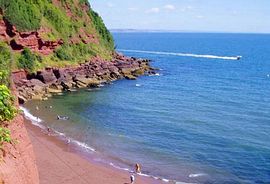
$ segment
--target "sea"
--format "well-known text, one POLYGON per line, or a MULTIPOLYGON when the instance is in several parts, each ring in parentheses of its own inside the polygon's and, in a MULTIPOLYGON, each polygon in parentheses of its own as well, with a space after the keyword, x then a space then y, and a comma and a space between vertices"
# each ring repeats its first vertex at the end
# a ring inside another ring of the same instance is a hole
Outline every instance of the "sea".
POLYGON ((61 95, 56 95, 46 101, 32 101, 21 107, 28 118, 32 119, 33 123, 43 128, 49 127, 63 137, 68 139, 90 155, 94 156, 95 160, 119 169, 132 171, 136 162, 141 164, 143 176, 161 179, 165 182, 172 181, 178 183, 232 184, 245 183, 249 184, 258 183, 263 184, 270 183, 270 35, 266 34, 185 33, 123 33, 113 33, 118 51, 128 56, 150 59, 152 67, 159 69, 155 75, 139 77, 136 81, 120 80, 96 89, 84 89, 61 95), (69 120, 57 120, 57 115, 68 116, 69 120))

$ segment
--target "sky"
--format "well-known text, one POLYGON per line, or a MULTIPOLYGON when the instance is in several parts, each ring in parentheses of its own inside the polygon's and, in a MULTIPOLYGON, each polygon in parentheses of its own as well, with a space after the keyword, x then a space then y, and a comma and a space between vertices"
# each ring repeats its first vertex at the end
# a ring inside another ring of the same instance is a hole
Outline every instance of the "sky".
POLYGON ((90 3, 93 9, 101 15, 106 25, 110 29, 128 29, 151 30, 171 30, 180 31, 203 32, 225 32, 248 33, 270 33, 270 0, 89 0, 90 3))

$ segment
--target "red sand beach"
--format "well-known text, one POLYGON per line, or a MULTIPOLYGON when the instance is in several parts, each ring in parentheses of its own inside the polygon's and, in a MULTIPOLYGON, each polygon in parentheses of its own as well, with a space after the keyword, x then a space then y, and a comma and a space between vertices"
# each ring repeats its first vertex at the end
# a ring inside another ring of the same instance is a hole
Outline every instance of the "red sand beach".
MULTIPOLYGON (((30 122, 26 122, 26 127, 33 146, 37 162, 38 171, 39 171, 40 184, 64 184, 97 184, 101 183, 112 184, 126 184, 130 183, 130 173, 115 169, 111 167, 92 163, 74 152, 70 151, 69 146, 54 136, 50 136, 39 128, 34 126, 30 122)), ((149 178, 138 176, 136 176, 135 184, 152 184, 163 183, 160 181, 149 178)))

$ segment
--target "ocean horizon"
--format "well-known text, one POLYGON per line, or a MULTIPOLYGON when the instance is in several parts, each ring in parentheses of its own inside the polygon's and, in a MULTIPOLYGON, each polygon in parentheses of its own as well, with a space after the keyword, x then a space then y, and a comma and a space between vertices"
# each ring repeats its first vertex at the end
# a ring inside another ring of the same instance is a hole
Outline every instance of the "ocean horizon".
POLYGON ((270 105, 270 55, 269 34, 187 33, 155 33, 151 34, 139 32, 131 33, 113 33, 118 50, 128 56, 150 59, 152 67, 159 69, 155 75, 139 77, 136 81, 120 80, 96 89, 82 89, 75 92, 56 95, 46 101, 31 101, 24 105, 25 111, 29 112, 28 116, 39 126, 44 128, 49 127, 77 143, 83 149, 97 153, 97 159, 114 167, 131 170, 135 163, 141 163, 144 174, 172 181, 192 183, 270 183, 270 117, 269 113, 270 105), (57 115, 70 117, 68 121, 57 120, 57 115))

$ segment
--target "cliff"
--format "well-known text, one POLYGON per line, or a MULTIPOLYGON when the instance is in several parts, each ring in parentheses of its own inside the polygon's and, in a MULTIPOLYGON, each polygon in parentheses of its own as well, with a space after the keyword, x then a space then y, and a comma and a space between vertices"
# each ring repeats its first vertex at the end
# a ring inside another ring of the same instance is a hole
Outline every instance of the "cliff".
POLYGON ((107 60, 111 60, 114 52, 114 44, 112 36, 105 26, 100 16, 92 10, 87 0, 8 0, 0 0, 0 40, 10 46, 14 53, 12 69, 24 69, 30 72, 43 68, 49 65, 58 67, 78 64, 94 57, 99 57, 107 60), (26 49, 34 56, 30 63, 22 63, 25 56, 22 51, 26 49))
POLYGON ((24 119, 22 115, 19 115, 13 119, 10 123, 8 127, 11 132, 12 138, 15 142, 12 144, 4 144, 3 148, 4 152, 0 164, 0 183, 9 184, 38 184, 39 182, 38 172, 36 164, 35 157, 33 150, 33 148, 24 125, 24 119))

